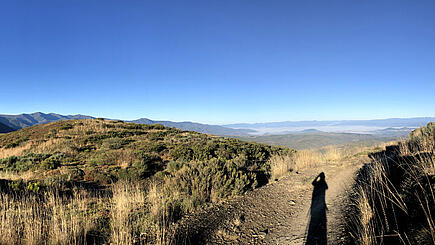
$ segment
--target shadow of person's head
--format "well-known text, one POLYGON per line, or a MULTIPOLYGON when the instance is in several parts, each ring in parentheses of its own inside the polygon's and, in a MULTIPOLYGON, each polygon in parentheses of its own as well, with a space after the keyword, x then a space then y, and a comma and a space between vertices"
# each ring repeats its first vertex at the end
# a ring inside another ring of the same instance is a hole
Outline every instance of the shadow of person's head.
POLYGON ((325 178, 325 174, 326 173, 322 172, 320 174, 315 177, 312 183, 312 184, 316 186, 317 185, 321 183, 326 183, 325 179, 326 177, 325 178))
POLYGON ((325 180, 325 176, 324 172, 321 172, 319 175, 320 180, 324 180, 323 181, 325 180))

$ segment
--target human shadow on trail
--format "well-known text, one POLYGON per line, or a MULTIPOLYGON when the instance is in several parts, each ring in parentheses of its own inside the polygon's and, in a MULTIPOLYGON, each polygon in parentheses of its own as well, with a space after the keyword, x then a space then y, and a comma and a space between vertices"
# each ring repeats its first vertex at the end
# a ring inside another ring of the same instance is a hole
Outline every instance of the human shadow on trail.
POLYGON ((314 187, 312 195, 312 200, 310 210, 310 222, 309 222, 307 234, 305 242, 306 245, 327 245, 327 219, 326 214, 327 208, 325 200, 325 196, 328 186, 325 180, 325 175, 322 171, 313 181, 312 183, 314 187))

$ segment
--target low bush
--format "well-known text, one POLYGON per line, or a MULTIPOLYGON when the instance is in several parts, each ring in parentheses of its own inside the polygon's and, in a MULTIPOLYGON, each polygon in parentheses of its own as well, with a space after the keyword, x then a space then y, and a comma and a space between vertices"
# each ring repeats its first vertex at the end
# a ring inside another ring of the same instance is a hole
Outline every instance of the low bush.
POLYGON ((55 169, 59 167, 61 163, 61 157, 58 155, 54 155, 44 159, 41 163, 41 167, 46 170, 51 170, 55 169))
POLYGON ((1 168, 6 171, 14 171, 19 172, 26 171, 31 169, 36 168, 47 159, 52 155, 50 154, 40 154, 30 153, 23 156, 11 156, 7 158, 1 160, 1 168))

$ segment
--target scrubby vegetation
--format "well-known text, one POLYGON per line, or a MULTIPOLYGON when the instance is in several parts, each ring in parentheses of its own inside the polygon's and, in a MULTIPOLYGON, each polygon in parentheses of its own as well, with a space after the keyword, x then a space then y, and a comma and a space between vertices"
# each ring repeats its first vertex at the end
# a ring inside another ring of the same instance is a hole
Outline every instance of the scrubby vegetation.
POLYGON ((42 241, 58 244, 93 242, 99 243, 110 242, 117 244, 150 243, 166 243, 168 239, 169 226, 185 214, 194 210, 206 203, 218 202, 228 197, 241 194, 266 183, 271 175, 270 159, 272 155, 291 155, 294 151, 283 147, 275 147, 179 130, 158 125, 142 125, 100 119, 90 120, 63 121, 30 127, 11 133, 0 135, 0 171, 4 179, 0 186, 2 202, 0 209, 0 244, 38 244, 42 241), (16 176, 26 176, 25 180, 16 176), (28 229, 36 232, 27 233, 28 229))
POLYGON ((412 132, 409 139, 387 147, 386 150, 371 154, 373 162, 360 170, 355 187, 354 205, 349 214, 350 225, 349 230, 352 235, 352 240, 357 244, 435 244, 435 221, 434 217, 435 211, 435 154, 434 150, 435 142, 435 123, 429 123, 428 125, 412 132))

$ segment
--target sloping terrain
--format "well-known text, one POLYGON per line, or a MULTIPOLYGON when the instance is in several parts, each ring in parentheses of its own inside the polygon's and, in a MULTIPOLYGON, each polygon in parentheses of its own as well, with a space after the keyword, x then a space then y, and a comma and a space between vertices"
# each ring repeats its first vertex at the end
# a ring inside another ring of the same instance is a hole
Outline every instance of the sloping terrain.
POLYGON ((36 244, 46 243, 53 244, 84 243, 108 244, 156 243, 165 239, 167 231, 172 224, 187 214, 207 204, 220 202, 225 199, 265 185, 270 175, 269 159, 275 154, 286 154, 294 152, 290 149, 246 142, 171 128, 158 124, 144 125, 99 119, 69 120, 33 126, 9 133, 0 135, 0 197, 2 201, 0 207, 0 244, 22 244, 24 240, 36 244), (27 231, 41 231, 36 233, 27 231))
POLYGON ((14 131, 13 129, 6 125, 2 123, 0 123, 0 133, 6 133, 14 131))
POLYGON ((52 113, 47 114, 39 112, 29 114, 9 115, 0 115, 0 122, 15 130, 35 125, 48 123, 57 121, 62 120, 85 119, 92 119, 93 117, 82 115, 63 115, 52 113))
MULTIPOLYGON (((59 121, 62 120, 87 119, 95 119, 95 117, 83 115, 62 115, 54 113, 45 114, 47 113, 35 112, 37 113, 14 115, 0 115, 0 122, 12 129, 12 131, 36 125, 59 121)), ((190 122, 155 121, 145 118, 129 121, 133 123, 149 125, 154 124, 161 124, 167 127, 174 127, 183 130, 222 136, 238 136, 249 135, 249 133, 255 132, 255 130, 245 129, 234 129, 222 126, 205 124, 190 122)))
POLYGON ((238 136, 249 135, 249 133, 255 132, 255 130, 245 129, 236 129, 215 125, 203 124, 191 122, 183 122, 161 121, 155 121, 145 118, 134 120, 130 122, 140 124, 161 124, 167 127, 173 127, 189 131, 194 131, 202 133, 217 135, 222 136, 238 136))
MULTIPOLYGON (((117 121, 90 119, 88 120, 70 120, 34 126, 0 136, 1 163, 0 168, 9 171, 34 171, 40 175, 50 175, 55 176, 74 175, 74 179, 109 183, 114 180, 125 177, 146 177, 164 169, 172 161, 186 162, 195 161, 209 161, 215 158, 225 160, 240 159, 244 157, 255 158, 263 164, 267 161, 269 155, 275 152, 285 150, 282 148, 243 142, 236 139, 229 139, 166 127, 158 124, 150 125, 142 125, 117 121)), ((257 164, 252 171, 253 173, 261 168, 261 164, 257 164)), ((239 160, 247 163, 251 159, 239 160)), ((268 169, 263 169, 265 175, 268 169)))

